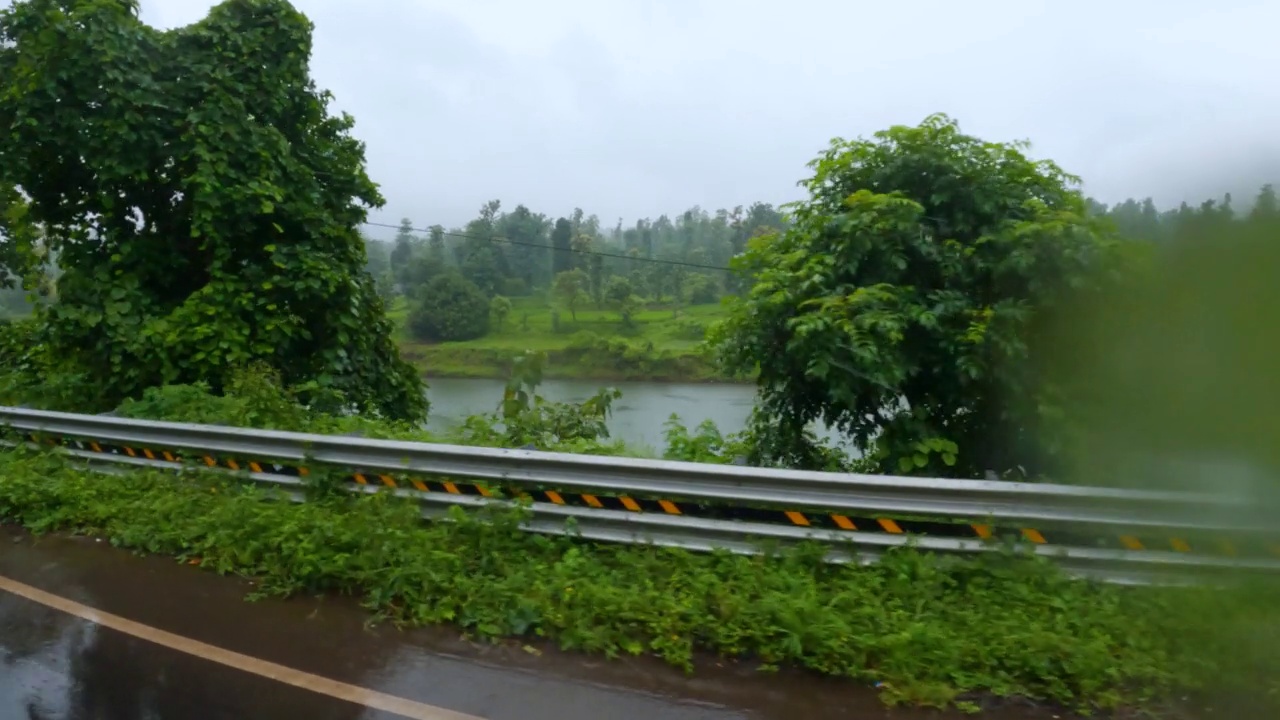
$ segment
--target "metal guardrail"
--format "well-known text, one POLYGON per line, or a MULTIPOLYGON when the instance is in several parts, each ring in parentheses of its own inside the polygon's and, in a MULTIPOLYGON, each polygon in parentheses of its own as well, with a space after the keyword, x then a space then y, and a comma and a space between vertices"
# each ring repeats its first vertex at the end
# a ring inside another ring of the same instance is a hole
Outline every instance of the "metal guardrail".
POLYGON ((527 530, 562 534, 571 518, 575 534, 593 540, 756 552, 761 540, 786 544, 812 539, 831 544, 830 557, 835 562, 874 562, 885 550, 911 543, 924 550, 942 553, 977 553, 998 550, 997 538, 1013 538, 1035 554, 1051 557, 1070 573, 1116 582, 1182 582, 1229 572, 1280 573, 1280 507, 1252 500, 1199 493, 1158 492, 997 481, 974 481, 829 473, 382 440, 116 418, 0 407, 0 422, 37 444, 54 444, 99 468, 146 467, 179 470, 196 463, 208 470, 241 473, 254 482, 282 487, 298 500, 310 466, 342 468, 352 491, 389 491, 419 499, 426 517, 442 514, 452 505, 477 506, 526 497, 532 501, 527 530))

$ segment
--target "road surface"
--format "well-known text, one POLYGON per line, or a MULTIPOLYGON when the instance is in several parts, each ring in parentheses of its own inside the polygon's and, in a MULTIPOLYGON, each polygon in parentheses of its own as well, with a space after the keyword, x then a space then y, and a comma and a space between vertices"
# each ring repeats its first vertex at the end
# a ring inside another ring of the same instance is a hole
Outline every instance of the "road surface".
MULTIPOLYGON (((10 528, 0 528, 0 720, 184 720, 305 718, 309 720, 601 720, 790 720, 796 718, 914 719, 944 715, 885 710, 868 690, 800 674, 760 675, 748 668, 703 668, 692 678, 646 658, 611 661, 541 648, 471 643, 444 629, 405 631, 367 624, 368 614, 351 601, 334 597, 244 602, 251 585, 156 557, 138 557, 89 538, 34 537, 10 528)), ((1011 720, 1054 717, 1050 713, 1011 712, 983 716, 1011 720)))

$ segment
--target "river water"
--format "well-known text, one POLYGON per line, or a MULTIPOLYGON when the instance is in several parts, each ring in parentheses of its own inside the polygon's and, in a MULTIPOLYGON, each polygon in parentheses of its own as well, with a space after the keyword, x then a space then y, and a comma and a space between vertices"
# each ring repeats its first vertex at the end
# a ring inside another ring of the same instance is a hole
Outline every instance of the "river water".
MULTIPOLYGON (((693 428, 705 420, 712 420, 724 435, 744 428, 753 405, 755 386, 734 384, 581 381, 577 380, 546 380, 538 389, 539 394, 551 401, 581 402, 595 394, 601 387, 612 386, 622 391, 622 397, 615 401, 608 425, 612 438, 621 439, 635 449, 647 448, 659 453, 665 445, 663 425, 674 412, 687 427, 693 428)), ((505 381, 494 379, 433 378, 428 380, 431 405, 428 429, 444 431, 455 427, 468 416, 496 411, 503 395, 505 381)))

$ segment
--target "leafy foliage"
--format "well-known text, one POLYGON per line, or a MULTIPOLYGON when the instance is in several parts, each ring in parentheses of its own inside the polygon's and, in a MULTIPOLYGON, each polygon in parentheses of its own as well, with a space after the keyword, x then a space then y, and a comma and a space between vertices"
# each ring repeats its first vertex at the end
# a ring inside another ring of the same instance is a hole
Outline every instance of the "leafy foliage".
POLYGON ((483 336, 489 329, 490 301, 476 285, 457 273, 448 273, 434 277, 423 287, 420 297, 412 307, 408 318, 408 327, 416 338, 433 342, 470 339, 483 336))
POLYGON ((275 366, 290 386, 310 381, 343 394, 357 410, 419 420, 427 410, 420 377, 398 357, 356 226, 383 200, 365 172, 362 144, 350 135, 352 118, 327 114, 328 94, 317 90, 308 73, 312 25, 284 0, 228 0, 192 26, 164 32, 146 26, 136 17, 136 2, 20 0, 0 14, 0 125, 11 130, 0 136, 0 188, 18 187, 31 199, 21 223, 43 227, 48 248, 59 255, 59 301, 44 313, 43 343, 91 377, 108 400, 136 396, 148 387, 169 383, 225 384, 229 370, 260 359, 275 366))
POLYGON ((140 398, 126 400, 114 413, 122 417, 206 424, 224 424, 233 426, 310 432, 319 430, 325 423, 315 422, 323 415, 332 413, 341 399, 331 398, 327 404, 321 399, 311 400, 316 409, 310 408, 300 392, 282 387, 279 375, 269 366, 260 364, 232 373, 222 395, 214 395, 205 384, 177 385, 148 388, 140 398))
POLYGON ((1100 224, 1086 217, 1083 198, 1069 187, 1076 180, 1048 161, 1031 161, 1020 146, 987 142, 962 134, 954 120, 934 115, 917 127, 893 127, 868 140, 837 140, 811 164, 815 174, 803 183, 810 197, 790 208, 794 223, 786 232, 754 238, 734 266, 757 281, 718 332, 717 345, 731 370, 759 369, 760 406, 756 417, 771 424, 761 431, 757 460, 801 464, 810 461, 802 431, 811 421, 822 420, 841 430, 888 471, 972 475, 1021 467, 1033 475, 1044 471, 1056 450, 1043 430, 1064 412, 1062 398, 1039 375, 1044 352, 1038 333, 1079 294, 1108 279, 1099 271, 1112 267, 1115 245, 1100 224))
MULTIPOLYGON (((0 290, 22 287, 36 269, 40 250, 38 228, 29 220, 29 206, 15 185, 6 181, 4 155, 0 153, 0 290)), ((0 61, 0 72, 4 66, 0 61)))
POLYGON ((100 387, 83 370, 48 352, 48 348, 37 342, 42 328, 35 319, 26 319, 0 322, 0 404, 33 406, 43 409, 77 412, 95 412, 109 409, 112 404, 103 400, 100 387))
POLYGON ((691 431, 682 423, 676 414, 672 414, 664 425, 664 438, 666 443, 664 458, 692 462, 727 464, 747 456, 749 449, 745 434, 732 434, 725 436, 712 420, 705 420, 691 431))
POLYGON ((565 403, 549 402, 537 394, 537 387, 541 384, 546 358, 544 353, 528 352, 513 363, 512 373, 505 389, 500 409, 501 420, 506 432, 508 442, 513 445, 533 444, 537 447, 553 447, 582 442, 592 443, 609 437, 607 422, 612 409, 612 402, 621 397, 621 392, 613 388, 602 389, 582 403, 565 403))
POLYGON ((546 358, 545 354, 529 351, 515 358, 497 413, 470 417, 464 422, 460 437, 468 444, 544 449, 589 454, 624 454, 627 448, 620 442, 608 443, 609 433, 606 423, 611 412, 613 401, 621 397, 621 392, 612 388, 601 389, 595 395, 580 403, 552 402, 539 395, 536 390, 542 381, 546 358))

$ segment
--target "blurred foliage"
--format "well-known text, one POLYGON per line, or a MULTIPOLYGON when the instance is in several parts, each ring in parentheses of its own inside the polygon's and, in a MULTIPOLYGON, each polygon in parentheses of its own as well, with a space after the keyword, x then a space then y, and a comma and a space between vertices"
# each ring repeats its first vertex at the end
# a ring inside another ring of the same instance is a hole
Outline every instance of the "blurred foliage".
POLYGON ((1098 484, 1126 484, 1246 493, 1280 490, 1280 418, 1280 374, 1275 369, 1280 350, 1280 217, 1264 208, 1245 217, 1202 217, 1186 226, 1148 258, 1145 270, 1128 284, 1081 307, 1060 326, 1055 375, 1078 393, 1081 421, 1073 480, 1098 484))

